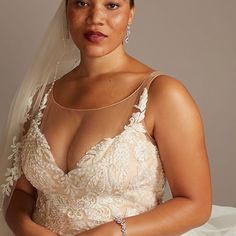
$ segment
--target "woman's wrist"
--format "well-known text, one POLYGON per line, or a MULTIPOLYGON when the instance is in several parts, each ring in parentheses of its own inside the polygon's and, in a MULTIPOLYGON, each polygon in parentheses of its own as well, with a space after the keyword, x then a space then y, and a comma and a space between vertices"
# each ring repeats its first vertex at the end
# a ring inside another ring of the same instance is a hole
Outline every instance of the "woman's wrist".
POLYGON ((122 227, 118 224, 113 220, 114 221, 111 221, 103 225, 100 225, 103 227, 104 231, 103 230, 104 234, 103 235, 119 236, 122 236, 121 228, 122 227))

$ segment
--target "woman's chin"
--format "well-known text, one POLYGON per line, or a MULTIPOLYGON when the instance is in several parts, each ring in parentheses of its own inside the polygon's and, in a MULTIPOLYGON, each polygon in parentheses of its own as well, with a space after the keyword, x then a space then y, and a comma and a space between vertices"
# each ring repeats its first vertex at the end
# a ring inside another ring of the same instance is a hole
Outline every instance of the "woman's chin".
POLYGON ((108 50, 107 50, 103 47, 99 48, 91 47, 89 48, 83 48, 83 50, 81 50, 81 56, 90 57, 100 57, 104 56, 109 53, 108 50))

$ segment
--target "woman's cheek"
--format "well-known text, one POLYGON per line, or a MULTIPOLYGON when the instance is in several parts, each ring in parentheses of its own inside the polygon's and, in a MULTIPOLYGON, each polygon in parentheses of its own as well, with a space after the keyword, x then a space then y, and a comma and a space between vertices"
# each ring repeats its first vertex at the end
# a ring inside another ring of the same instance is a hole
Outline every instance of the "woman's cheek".
POLYGON ((80 32, 84 30, 84 19, 80 19, 82 18, 77 14, 72 14, 68 17, 67 22, 68 20, 68 25, 70 32, 73 35, 77 35, 79 31, 80 32))
POLYGON ((118 30, 120 34, 121 33, 125 33, 127 25, 127 19, 121 16, 117 16, 116 18, 113 18, 113 28, 118 30))
POLYGON ((73 26, 74 25, 79 24, 77 23, 78 21, 78 14, 71 12, 68 14, 67 20, 69 25, 73 26))

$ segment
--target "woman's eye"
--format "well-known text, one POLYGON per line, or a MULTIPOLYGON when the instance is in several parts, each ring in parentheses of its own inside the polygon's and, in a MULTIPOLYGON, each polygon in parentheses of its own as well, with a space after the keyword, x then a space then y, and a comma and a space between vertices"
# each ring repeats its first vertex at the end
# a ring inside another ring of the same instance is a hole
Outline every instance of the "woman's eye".
POLYGON ((88 3, 84 3, 86 2, 80 0, 76 0, 76 5, 80 7, 86 7, 84 6, 88 3))
POLYGON ((112 9, 115 9, 119 8, 120 5, 115 3, 110 3, 107 5, 111 7, 108 8, 112 9), (115 8, 115 7, 116 7, 117 8, 115 8))
MULTIPOLYGON (((87 6, 87 3, 81 0, 77 0, 75 1, 77 6, 82 8, 87 6)), ((120 7, 120 5, 116 3, 111 3, 107 4, 109 9, 115 10, 116 9, 120 7)))

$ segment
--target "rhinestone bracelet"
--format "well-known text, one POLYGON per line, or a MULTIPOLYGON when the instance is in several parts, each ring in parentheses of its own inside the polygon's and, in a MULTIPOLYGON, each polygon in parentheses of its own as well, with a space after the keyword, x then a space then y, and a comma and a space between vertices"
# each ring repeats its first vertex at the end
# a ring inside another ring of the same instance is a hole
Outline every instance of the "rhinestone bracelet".
POLYGON ((117 217, 114 217, 114 220, 116 223, 121 225, 121 228, 122 236, 127 236, 126 227, 125 223, 125 219, 123 219, 119 216, 115 216, 117 217))

